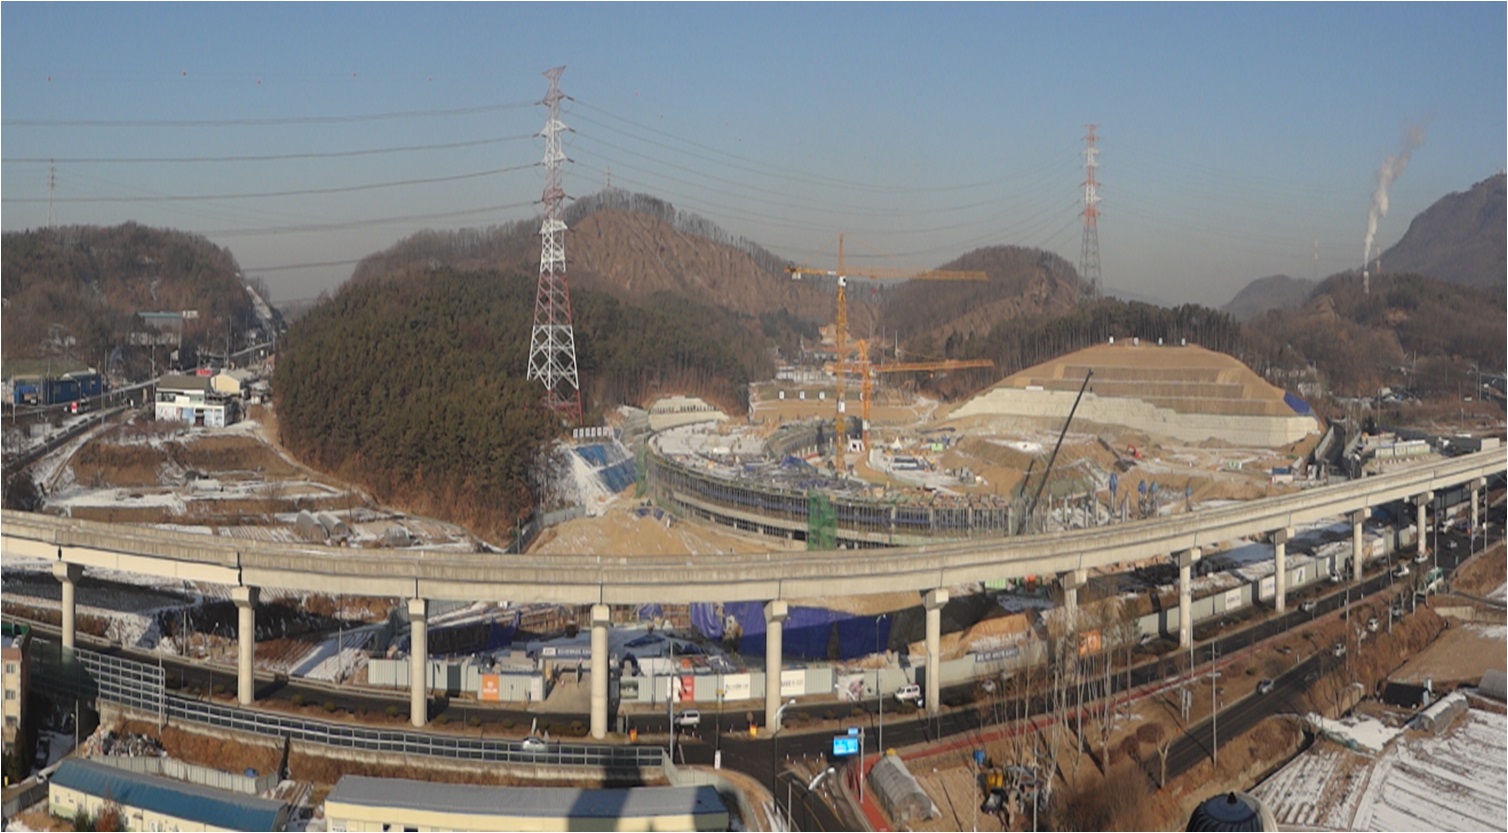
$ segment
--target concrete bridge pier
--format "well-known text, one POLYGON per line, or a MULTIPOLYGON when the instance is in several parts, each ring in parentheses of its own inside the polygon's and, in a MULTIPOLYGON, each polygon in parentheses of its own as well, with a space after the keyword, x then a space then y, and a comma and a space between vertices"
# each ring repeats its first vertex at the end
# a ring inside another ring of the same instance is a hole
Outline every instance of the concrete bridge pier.
POLYGON ((1351 512, 1348 517, 1352 525, 1352 582, 1360 582, 1362 578, 1364 548, 1363 531, 1363 523, 1368 514, 1367 510, 1363 509, 1351 512))
POLYGON ((1176 558, 1179 569, 1179 648, 1187 648, 1192 645, 1193 637, 1192 633, 1193 623, 1191 607, 1192 603, 1191 572, 1193 565, 1199 561, 1202 554, 1200 549, 1196 547, 1177 554, 1176 558))
POLYGON ((1429 508, 1434 496, 1432 492, 1427 491, 1414 498, 1417 514, 1417 531, 1416 552, 1423 555, 1427 550, 1426 544, 1429 519, 1429 508))
POLYGON ((1272 532, 1275 563, 1275 610, 1280 613, 1286 610, 1286 545, 1292 535, 1292 528, 1283 528, 1272 532))
POLYGON ((1474 541, 1479 523, 1479 493, 1486 489, 1486 478, 1477 478, 1470 483, 1470 529, 1469 552, 1471 542, 1474 541))
POLYGON ((939 683, 941 610, 949 599, 948 589, 938 588, 927 592, 923 598, 926 619, 925 630, 926 657, 925 664, 925 707, 928 715, 936 715, 940 710, 940 687, 939 683))
POLYGON ((259 588, 252 586, 239 586, 231 588, 231 597, 237 608, 238 623, 237 627, 238 645, 237 699, 239 704, 244 706, 252 704, 254 697, 255 608, 258 601, 259 588))
POLYGON ((427 600, 423 598, 411 598, 406 601, 411 628, 410 639, 411 666, 410 671, 411 695, 411 724, 421 729, 427 722, 428 660, 427 639, 427 600))
POLYGON ((606 737, 608 726, 609 657, 608 634, 611 622, 609 605, 598 604, 591 607, 590 708, 590 722, 591 734, 594 739, 601 740, 606 737))
POLYGON ((76 582, 81 578, 83 570, 82 565, 60 562, 52 564, 52 573, 61 584, 61 613, 62 645, 65 650, 71 651, 75 648, 76 626, 76 582))
POLYGON ((785 601, 775 600, 767 603, 764 608, 766 632, 765 724, 767 732, 776 733, 780 732, 779 711, 781 707, 781 677, 783 653, 782 638, 783 623, 788 616, 788 606, 785 601))
POLYGON ((1076 621, 1078 606, 1078 590, 1087 583, 1087 570, 1078 569, 1059 574, 1059 581, 1063 593, 1064 605, 1070 624, 1076 621))

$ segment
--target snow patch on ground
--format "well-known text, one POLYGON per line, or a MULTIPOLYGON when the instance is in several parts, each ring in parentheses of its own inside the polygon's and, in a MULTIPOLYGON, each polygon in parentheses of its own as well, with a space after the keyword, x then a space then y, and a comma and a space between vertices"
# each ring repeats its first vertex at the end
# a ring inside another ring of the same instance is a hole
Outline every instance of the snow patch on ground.
POLYGON ((1508 626, 1501 624, 1488 625, 1488 624, 1473 623, 1465 626, 1475 632, 1485 639, 1492 639, 1500 641, 1508 641, 1508 626))
MULTIPOLYGON (((1388 730, 1395 738, 1375 760, 1330 743, 1319 743, 1252 790, 1284 828, 1340 830, 1508 830, 1508 716, 1471 709, 1446 735, 1388 730)), ((1373 728, 1345 727, 1337 721, 1324 721, 1339 732, 1374 743, 1382 733, 1373 728)))
POLYGON ((1348 746, 1375 753, 1382 751, 1392 739, 1402 731, 1400 728, 1392 728, 1373 718, 1353 716, 1334 721, 1315 714, 1311 714, 1306 719, 1309 723, 1328 736, 1348 746))

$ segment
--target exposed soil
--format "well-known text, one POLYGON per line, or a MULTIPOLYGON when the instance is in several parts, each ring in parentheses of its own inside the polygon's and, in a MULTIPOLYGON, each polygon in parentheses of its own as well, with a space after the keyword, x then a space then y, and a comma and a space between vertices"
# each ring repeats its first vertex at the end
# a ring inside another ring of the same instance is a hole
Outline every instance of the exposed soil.
POLYGON ((1478 555, 1459 568, 1451 578, 1451 586, 1459 592, 1478 597, 1486 597, 1508 581, 1508 551, 1502 543, 1491 549, 1478 555))

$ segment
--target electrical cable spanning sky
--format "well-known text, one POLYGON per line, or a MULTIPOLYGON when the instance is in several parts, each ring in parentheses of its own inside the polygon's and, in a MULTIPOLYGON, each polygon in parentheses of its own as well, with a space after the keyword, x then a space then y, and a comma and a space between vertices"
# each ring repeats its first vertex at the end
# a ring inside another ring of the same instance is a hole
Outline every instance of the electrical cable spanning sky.
MULTIPOLYGON (((248 276, 265 275, 276 300, 311 298, 345 280, 355 263, 422 229, 482 228, 535 220, 542 183, 538 72, 570 63, 572 97, 561 102, 568 200, 611 186, 660 198, 795 262, 830 262, 841 231, 855 267, 931 268, 985 245, 1022 245, 1081 260, 1084 123, 1096 123, 1103 174, 1114 190, 1099 235, 1113 292, 1219 305, 1254 277, 1355 271, 1356 216, 1372 197, 1389 125, 1431 112, 1431 146, 1388 191, 1393 214, 1407 216, 1502 169, 1508 92, 1501 73, 1503 7, 1383 4, 1362 15, 1319 7, 1102 8, 1083 65, 1060 73, 1061 44, 1082 42, 1084 8, 875 7, 856 41, 835 37, 855 24, 829 8, 662 8, 691 39, 644 21, 644 9, 606 7, 588 21, 573 20, 569 49, 539 36, 568 12, 560 7, 282 7, 255 15, 235 6, 96 7, 65 22, 51 4, 6 4, 0 78, 4 228, 134 222, 201 233, 230 249, 248 276), (1437 45, 1438 60, 1397 68, 1368 65, 1369 34, 1401 26, 1437 45), (1270 43, 1297 30, 1308 33, 1307 48, 1279 57, 1270 43), (820 65, 796 66, 790 54, 822 54, 820 65), (778 54, 741 44, 782 43, 778 54), (1004 31, 1013 32, 1013 49, 998 49, 1004 31)), ((1376 251, 1390 246, 1389 227, 1379 229, 1376 251)))

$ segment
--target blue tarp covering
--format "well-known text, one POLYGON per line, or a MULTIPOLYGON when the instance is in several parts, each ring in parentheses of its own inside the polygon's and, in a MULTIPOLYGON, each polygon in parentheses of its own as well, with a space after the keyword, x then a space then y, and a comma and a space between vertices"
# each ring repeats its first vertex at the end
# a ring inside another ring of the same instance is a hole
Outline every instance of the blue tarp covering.
POLYGON ((614 446, 596 444, 579 446, 574 449, 577 454, 593 466, 599 468, 608 466, 621 461, 625 456, 614 446))
POLYGON ((594 469, 597 476, 611 493, 619 493, 637 481, 637 467, 633 457, 622 445, 612 444, 594 444, 573 447, 572 451, 594 469))
POLYGON ((1313 414, 1312 410, 1306 401, 1291 393, 1285 391, 1284 396, 1285 403, 1296 413, 1303 416, 1309 416, 1313 414))
POLYGON ((608 489, 615 494, 622 491, 637 481, 637 471, 635 461, 631 459, 600 470, 598 474, 608 489))
POLYGON ((662 618, 664 614, 662 605, 655 603, 650 603, 639 606, 636 618, 641 621, 650 621, 662 618))
MULTIPOLYGON (((853 615, 823 608, 793 606, 789 608, 782 634, 782 654, 789 659, 828 660, 834 634, 837 639, 838 659, 851 659, 875 653, 877 641, 882 650, 888 643, 891 618, 885 617, 876 622, 874 617, 853 615)), ((751 601, 722 603, 722 616, 731 615, 740 625, 743 632, 736 649, 743 654, 762 655, 765 649, 766 628, 763 603, 751 601)), ((721 640, 724 636, 724 621, 712 603, 692 603, 690 610, 692 623, 705 637, 721 640)))

